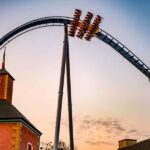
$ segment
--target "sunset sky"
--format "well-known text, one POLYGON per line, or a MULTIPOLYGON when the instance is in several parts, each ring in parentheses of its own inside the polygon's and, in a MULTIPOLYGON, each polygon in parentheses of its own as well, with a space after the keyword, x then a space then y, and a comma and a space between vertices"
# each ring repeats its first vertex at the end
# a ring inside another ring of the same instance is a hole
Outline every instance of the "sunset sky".
MULTIPOLYGON (((74 132, 75 144, 79 150, 117 150, 118 146, 118 141, 125 138, 137 139, 139 141, 145 139, 150 138, 150 116, 150 83, 147 77, 138 70, 131 64, 113 49, 101 41, 95 38, 90 42, 81 39, 76 38, 69 38, 70 50, 72 93, 73 106, 74 132)), ((61 60, 63 44, 63 27, 48 27, 35 30, 27 33, 17 38, 7 45, 6 60, 6 68, 12 75, 15 79, 13 95, 13 103, 43 134, 40 141, 54 141, 54 133, 58 94, 60 71, 61 60)), ((78 8, 83 11, 82 20, 88 10, 95 14, 101 15, 104 19, 100 27, 109 33, 125 45, 140 58, 150 67, 150 48, 149 44, 150 40, 150 0, 144 0, 81 0, 28 0, 0 0, 0 38, 13 29, 27 22, 38 18, 50 16, 67 16, 72 17, 75 9, 78 8)), ((69 144, 67 101, 66 83, 65 85, 62 119, 60 138, 69 144)), ((0 53, 0 61, 2 61, 3 49, 0 53)))

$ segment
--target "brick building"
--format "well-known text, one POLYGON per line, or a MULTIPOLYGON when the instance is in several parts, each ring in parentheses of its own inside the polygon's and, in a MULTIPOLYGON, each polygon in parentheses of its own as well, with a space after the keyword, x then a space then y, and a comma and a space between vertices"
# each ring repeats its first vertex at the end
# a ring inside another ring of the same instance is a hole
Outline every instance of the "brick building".
POLYGON ((38 150, 39 148, 41 132, 21 113, 12 105, 12 101, 13 85, 14 78, 3 68, 4 69, 0 69, 0 150, 38 150))
POLYGON ((150 139, 149 139, 142 141, 138 142, 135 140, 129 139, 125 139, 120 141, 119 142, 119 146, 118 150, 150 150, 150 139))

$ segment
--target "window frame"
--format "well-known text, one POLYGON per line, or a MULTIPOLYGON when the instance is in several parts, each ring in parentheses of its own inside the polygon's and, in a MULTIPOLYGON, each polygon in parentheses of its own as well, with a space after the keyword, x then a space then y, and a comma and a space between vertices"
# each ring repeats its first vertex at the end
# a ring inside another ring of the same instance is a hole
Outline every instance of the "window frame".
POLYGON ((33 150, 33 146, 32 143, 29 142, 28 141, 26 150, 29 150, 29 145, 31 148, 31 150, 33 150))

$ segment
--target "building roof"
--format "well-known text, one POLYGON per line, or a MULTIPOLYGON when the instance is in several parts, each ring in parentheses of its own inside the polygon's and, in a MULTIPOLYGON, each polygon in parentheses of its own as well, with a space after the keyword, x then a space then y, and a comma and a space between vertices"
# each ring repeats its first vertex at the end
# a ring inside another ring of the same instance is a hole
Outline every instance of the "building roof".
POLYGON ((123 148, 117 149, 120 150, 150 150, 150 139, 148 139, 137 143, 133 145, 128 146, 123 148))
POLYGON ((11 74, 6 70, 4 69, 0 69, 0 73, 1 75, 6 74, 7 74, 14 80, 15 80, 11 74))
POLYGON ((134 139, 123 139, 119 141, 119 142, 127 140, 128 141, 138 141, 134 139))
POLYGON ((0 122, 21 122, 33 131, 39 135, 41 135, 41 133, 28 119, 13 106, 9 101, 0 99, 0 122))

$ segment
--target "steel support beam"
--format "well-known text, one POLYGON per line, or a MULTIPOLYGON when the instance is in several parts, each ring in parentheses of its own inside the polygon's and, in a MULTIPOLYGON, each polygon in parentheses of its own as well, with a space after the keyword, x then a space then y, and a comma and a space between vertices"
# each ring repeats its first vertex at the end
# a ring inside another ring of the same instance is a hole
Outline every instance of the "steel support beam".
POLYGON ((65 31, 65 27, 64 30, 65 33, 64 38, 63 50, 62 61, 61 67, 60 82, 59 86, 58 99, 58 104, 57 109, 56 124, 55 131, 54 146, 54 150, 58 150, 59 141, 60 127, 61 120, 62 104, 63 94, 64 82, 65 68, 66 52, 67 47, 65 46, 67 46, 66 43, 67 35, 65 31))
MULTIPOLYGON (((66 66, 67 80, 67 84, 68 100, 68 109, 69 125, 69 129, 70 145, 70 150, 74 150, 74 145, 73 130, 73 125, 72 110, 72 102, 71 89, 71 85, 70 70, 70 63, 69 48, 69 44, 68 37, 67 35, 66 45, 67 49, 66 52, 67 50, 66 55, 66 66)), ((65 31, 68 36, 68 28, 66 24, 65 26, 65 31)))
POLYGON ((64 83, 65 69, 65 64, 66 66, 67 83, 68 104, 68 109, 69 125, 69 129, 70 145, 70 150, 74 150, 74 144, 73 131, 73 127, 72 110, 72 101, 71 90, 71 86, 70 69, 70 64, 69 49, 68 34, 68 30, 67 23, 64 27, 64 43, 63 48, 62 63, 61 68, 60 83, 59 87, 58 104, 57 109, 56 124, 55 131, 54 146, 54 150, 58 150, 59 142, 60 127, 61 119, 62 106, 63 94, 64 83))

